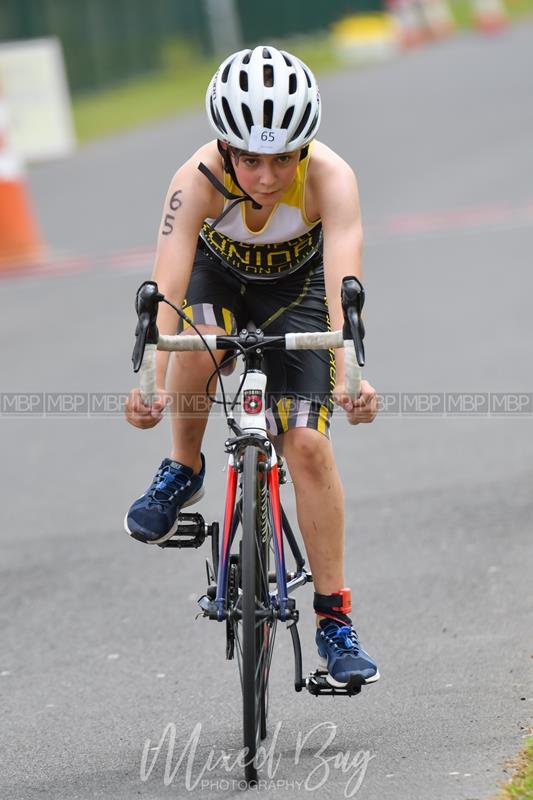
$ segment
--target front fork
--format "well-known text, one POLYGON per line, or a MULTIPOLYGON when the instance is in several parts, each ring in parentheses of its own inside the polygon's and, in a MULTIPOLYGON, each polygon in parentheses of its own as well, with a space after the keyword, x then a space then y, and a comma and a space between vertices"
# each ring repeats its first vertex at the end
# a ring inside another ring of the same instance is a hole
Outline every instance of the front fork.
MULTIPOLYGON (((287 578, 283 541, 283 513, 281 507, 279 492, 279 467, 274 449, 271 445, 268 457, 268 468, 267 481, 270 503, 267 513, 271 515, 273 531, 277 592, 271 594, 272 605, 275 609, 275 616, 285 622, 290 616, 288 599, 287 578)), ((237 526, 239 512, 236 502, 238 471, 234 454, 230 454, 227 472, 225 513, 219 554, 217 576, 217 588, 215 600, 216 618, 221 621, 226 618, 227 598, 227 581, 231 547, 237 526)))
POLYGON ((222 622, 226 617, 226 607, 227 581, 231 546, 236 528, 236 516, 238 512, 236 508, 236 496, 238 477, 238 470, 231 454, 228 461, 226 491, 226 499, 223 528, 219 554, 216 586, 217 586, 215 602, 216 612, 215 618, 222 622))

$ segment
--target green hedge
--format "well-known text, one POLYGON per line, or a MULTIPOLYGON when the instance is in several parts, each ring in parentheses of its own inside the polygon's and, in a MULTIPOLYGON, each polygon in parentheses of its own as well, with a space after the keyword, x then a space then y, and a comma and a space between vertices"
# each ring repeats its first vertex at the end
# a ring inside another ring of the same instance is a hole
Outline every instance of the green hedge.
MULTIPOLYGON (((0 41, 5 41, 55 35, 62 41, 70 88, 74 92, 104 88, 122 83, 132 78, 148 74, 162 67, 169 46, 183 44, 200 59, 211 54, 211 44, 204 0, 0 0, 0 41)), ((382 7, 380 0, 268 0, 264 4, 252 0, 235 0, 244 46, 268 39, 281 39, 301 33, 305 34, 323 30, 344 14, 376 10, 382 7)))

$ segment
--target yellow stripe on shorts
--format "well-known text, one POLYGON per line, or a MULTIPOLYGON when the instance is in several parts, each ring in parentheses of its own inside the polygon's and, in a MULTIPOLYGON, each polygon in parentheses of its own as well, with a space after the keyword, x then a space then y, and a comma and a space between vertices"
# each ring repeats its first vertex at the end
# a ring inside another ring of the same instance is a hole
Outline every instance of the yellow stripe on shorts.
POLYGON ((318 417, 317 429, 320 433, 325 434, 327 433, 328 417, 328 410, 325 405, 321 405, 318 417))
MULTIPOLYGON (((191 322, 195 322, 193 314, 193 308, 192 306, 188 306, 182 309, 182 311, 193 321, 191 322)), ((187 327, 189 327, 189 323, 184 320, 183 321, 183 330, 187 327)))
POLYGON ((287 432, 289 428, 289 419, 290 409, 292 398, 288 397, 289 398, 281 398, 277 403, 277 407, 280 420, 283 432, 287 432))
POLYGON ((230 310, 225 308, 222 308, 223 321, 226 334, 231 335, 233 326, 232 323, 232 316, 230 310))

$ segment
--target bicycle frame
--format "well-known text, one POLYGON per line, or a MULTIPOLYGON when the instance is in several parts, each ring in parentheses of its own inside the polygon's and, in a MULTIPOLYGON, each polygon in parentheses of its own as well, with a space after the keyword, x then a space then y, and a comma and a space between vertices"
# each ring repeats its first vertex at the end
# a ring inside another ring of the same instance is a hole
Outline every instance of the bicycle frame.
POLYGON ((239 460, 244 447, 251 444, 263 453, 267 470, 267 484, 274 544, 275 576, 277 591, 270 592, 270 604, 274 615, 283 622, 289 618, 288 596, 291 591, 311 580, 311 575, 304 570, 304 560, 281 506, 279 488, 280 484, 278 460, 274 445, 268 438, 265 410, 265 401, 267 377, 260 365, 261 356, 256 353, 247 353, 247 372, 240 393, 242 399, 239 426, 244 435, 225 441, 229 454, 227 469, 225 509, 217 572, 217 592, 214 605, 209 615, 221 621, 226 618, 227 602, 227 583, 230 553, 238 523, 238 512, 236 508, 239 460), (284 532, 297 565, 296 573, 287 580, 284 546, 284 532), (290 532, 284 530, 288 526, 290 532))

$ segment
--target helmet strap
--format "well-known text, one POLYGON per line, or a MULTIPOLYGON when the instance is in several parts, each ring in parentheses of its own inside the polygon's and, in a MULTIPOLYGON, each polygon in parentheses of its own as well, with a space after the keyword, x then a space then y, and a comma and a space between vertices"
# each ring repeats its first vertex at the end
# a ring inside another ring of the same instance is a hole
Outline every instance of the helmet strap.
POLYGON ((235 184, 243 193, 245 200, 250 200, 252 203, 252 208, 258 210, 262 208, 262 205, 260 204, 244 191, 237 178, 231 158, 230 150, 229 146, 223 148, 220 140, 217 140, 217 148, 223 160, 224 171, 229 174, 235 184))
POLYGON ((251 201, 254 208, 262 208, 262 206, 255 202, 251 196, 245 193, 242 195, 238 195, 228 190, 209 169, 202 161, 198 166, 199 171, 207 178, 217 191, 219 191, 226 199, 235 201, 228 205, 214 221, 210 227, 215 228, 218 223, 238 204, 247 200, 251 201))
MULTIPOLYGON (((202 173, 221 194, 227 199, 235 201, 228 205, 211 225, 213 229, 236 205, 247 200, 252 203, 252 208, 258 210, 263 207, 254 198, 244 191, 237 178, 233 164, 231 159, 231 155, 229 146, 223 147, 221 141, 217 139, 217 148, 222 159, 224 171, 229 174, 233 181, 243 194, 240 195, 230 192, 202 162, 197 167, 202 173)), ((309 150, 309 146, 307 145, 301 149, 299 160, 301 161, 307 157, 309 150)))

